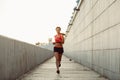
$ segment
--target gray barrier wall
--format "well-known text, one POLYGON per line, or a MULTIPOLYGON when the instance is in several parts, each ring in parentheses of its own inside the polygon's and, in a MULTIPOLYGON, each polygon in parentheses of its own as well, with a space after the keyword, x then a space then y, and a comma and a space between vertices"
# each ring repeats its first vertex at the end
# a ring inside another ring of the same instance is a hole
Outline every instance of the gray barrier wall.
POLYGON ((40 64, 46 60, 52 57, 53 56, 53 52, 49 50, 44 49, 34 45, 23 42, 22 42, 15 40, 11 39, 1 36, 0 37, 0 80, 14 80, 19 77, 23 74, 34 68, 38 65, 40 64))
POLYGON ((65 42, 64 49, 65 47, 65 55, 84 65, 89 67, 94 70, 98 72, 102 75, 107 77, 112 80, 120 80, 120 0, 80 0, 83 1, 82 3, 78 5, 80 9, 80 11, 75 11, 71 24, 68 26, 67 33, 66 32, 67 36, 65 42))

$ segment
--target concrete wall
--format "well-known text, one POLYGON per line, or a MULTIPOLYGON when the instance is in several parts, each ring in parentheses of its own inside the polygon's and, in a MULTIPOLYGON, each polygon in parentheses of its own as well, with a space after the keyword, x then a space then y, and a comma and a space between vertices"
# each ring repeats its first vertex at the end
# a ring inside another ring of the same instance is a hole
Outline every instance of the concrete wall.
POLYGON ((76 11, 76 16, 74 16, 73 24, 68 26, 67 33, 66 32, 67 36, 65 42, 64 49, 65 47, 65 55, 84 65, 89 67, 94 70, 98 72, 102 75, 107 77, 112 80, 120 80, 120 0, 83 0, 83 2, 79 5, 78 6, 80 7, 80 11, 76 11))
POLYGON ((53 49, 54 45, 51 43, 49 43, 45 45, 40 45, 39 47, 47 49, 53 51, 53 49))
POLYGON ((1 36, 0 37, 0 80, 14 80, 19 77, 23 74, 34 68, 38 65, 45 61, 46 60, 53 56, 53 52, 49 50, 43 49, 37 46, 26 43, 11 39, 1 36))

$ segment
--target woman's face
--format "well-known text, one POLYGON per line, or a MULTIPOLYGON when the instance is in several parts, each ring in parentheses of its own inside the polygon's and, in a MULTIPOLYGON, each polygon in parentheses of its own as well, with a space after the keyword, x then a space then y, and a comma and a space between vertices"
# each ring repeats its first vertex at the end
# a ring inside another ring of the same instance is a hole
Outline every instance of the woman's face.
POLYGON ((59 33, 60 33, 61 29, 60 28, 56 28, 56 32, 59 33))

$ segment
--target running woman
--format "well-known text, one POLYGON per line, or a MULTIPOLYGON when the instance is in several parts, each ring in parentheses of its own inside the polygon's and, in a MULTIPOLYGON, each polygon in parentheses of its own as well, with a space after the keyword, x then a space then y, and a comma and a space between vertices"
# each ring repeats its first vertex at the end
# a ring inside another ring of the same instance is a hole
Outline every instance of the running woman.
POLYGON ((63 52, 64 52, 63 47, 64 42, 64 38, 62 33, 60 33, 61 29, 60 27, 56 27, 56 30, 57 34, 53 37, 55 38, 55 42, 53 42, 54 46, 54 54, 56 61, 56 65, 57 71, 55 72, 59 74, 60 72, 59 68, 61 65, 61 60, 63 52))

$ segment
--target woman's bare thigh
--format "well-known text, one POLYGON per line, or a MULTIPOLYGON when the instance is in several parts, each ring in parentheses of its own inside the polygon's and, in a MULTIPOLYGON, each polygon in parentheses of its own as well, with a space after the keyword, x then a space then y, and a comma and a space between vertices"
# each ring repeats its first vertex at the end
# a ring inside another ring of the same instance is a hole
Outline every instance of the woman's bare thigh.
POLYGON ((54 52, 54 57, 55 55, 56 60, 59 60, 59 53, 58 52, 54 52))

